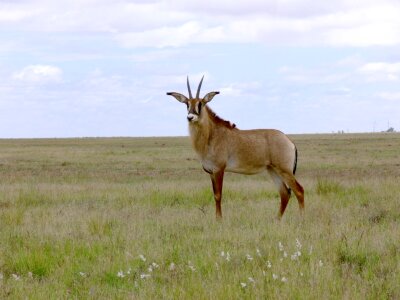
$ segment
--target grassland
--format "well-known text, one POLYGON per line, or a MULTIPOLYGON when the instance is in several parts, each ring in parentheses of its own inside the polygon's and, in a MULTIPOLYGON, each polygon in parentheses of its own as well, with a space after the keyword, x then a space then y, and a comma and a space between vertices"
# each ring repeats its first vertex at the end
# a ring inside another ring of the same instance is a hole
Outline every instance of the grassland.
POLYGON ((291 136, 299 148, 298 178, 306 190, 306 213, 302 219, 295 198, 291 200, 282 221, 276 221, 279 204, 278 195, 267 174, 251 176, 226 174, 223 199, 223 222, 216 222, 210 180, 197 161, 187 138, 151 138, 0 140, 0 298, 27 299, 400 299, 400 134, 347 134, 343 135, 303 135, 291 136))

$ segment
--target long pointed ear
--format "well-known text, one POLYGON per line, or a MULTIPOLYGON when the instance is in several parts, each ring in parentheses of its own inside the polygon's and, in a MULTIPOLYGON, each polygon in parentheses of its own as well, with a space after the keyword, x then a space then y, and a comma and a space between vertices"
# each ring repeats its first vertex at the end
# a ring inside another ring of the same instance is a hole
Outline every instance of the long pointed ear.
POLYGON ((203 99, 203 102, 206 103, 210 102, 213 98, 216 95, 220 93, 221 92, 215 91, 217 92, 210 92, 205 95, 203 99))
POLYGON ((188 103, 188 98, 185 96, 179 93, 173 92, 169 92, 166 94, 174 97, 180 102, 183 103, 188 103))

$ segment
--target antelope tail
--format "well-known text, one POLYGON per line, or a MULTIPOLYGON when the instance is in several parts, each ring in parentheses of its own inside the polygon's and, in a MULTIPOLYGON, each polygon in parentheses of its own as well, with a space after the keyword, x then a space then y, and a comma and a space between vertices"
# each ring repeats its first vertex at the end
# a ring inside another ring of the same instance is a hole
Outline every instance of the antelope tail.
MULTIPOLYGON (((295 175, 296 170, 297 166, 297 162, 298 156, 297 148, 295 145, 295 156, 293 168, 293 175, 295 175)), ((291 188, 287 187, 288 193, 290 198, 291 192, 291 188)))

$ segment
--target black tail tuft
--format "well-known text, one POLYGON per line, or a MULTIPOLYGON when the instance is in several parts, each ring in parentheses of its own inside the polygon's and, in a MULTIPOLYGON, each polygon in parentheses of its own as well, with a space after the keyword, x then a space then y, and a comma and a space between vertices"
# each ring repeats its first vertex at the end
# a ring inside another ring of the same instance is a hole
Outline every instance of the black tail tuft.
MULTIPOLYGON (((295 157, 293 169, 293 174, 294 176, 296 171, 297 165, 297 159, 298 157, 297 148, 295 145, 295 157)), ((291 195, 291 190, 292 189, 288 188, 287 187, 289 196, 291 195)))

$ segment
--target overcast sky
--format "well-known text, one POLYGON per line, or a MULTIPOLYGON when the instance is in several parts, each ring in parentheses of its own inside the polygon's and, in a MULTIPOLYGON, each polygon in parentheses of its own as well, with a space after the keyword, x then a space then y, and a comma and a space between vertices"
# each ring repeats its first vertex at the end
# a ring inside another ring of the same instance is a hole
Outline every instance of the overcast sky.
POLYGON ((190 77, 192 89, 196 89, 201 76, 205 75, 201 95, 216 90, 221 92, 209 105, 222 117, 237 124, 240 129, 263 128, 276 128, 288 133, 321 133, 342 130, 350 132, 366 132, 386 130, 389 125, 400 131, 400 0, 348 0, 326 1, 304 0, 218 0, 157 0, 153 1, 103 0, 0 0, 0 138, 37 137, 126 136, 166 136, 187 135, 186 106, 165 94, 170 91, 186 93, 186 75, 190 77))

